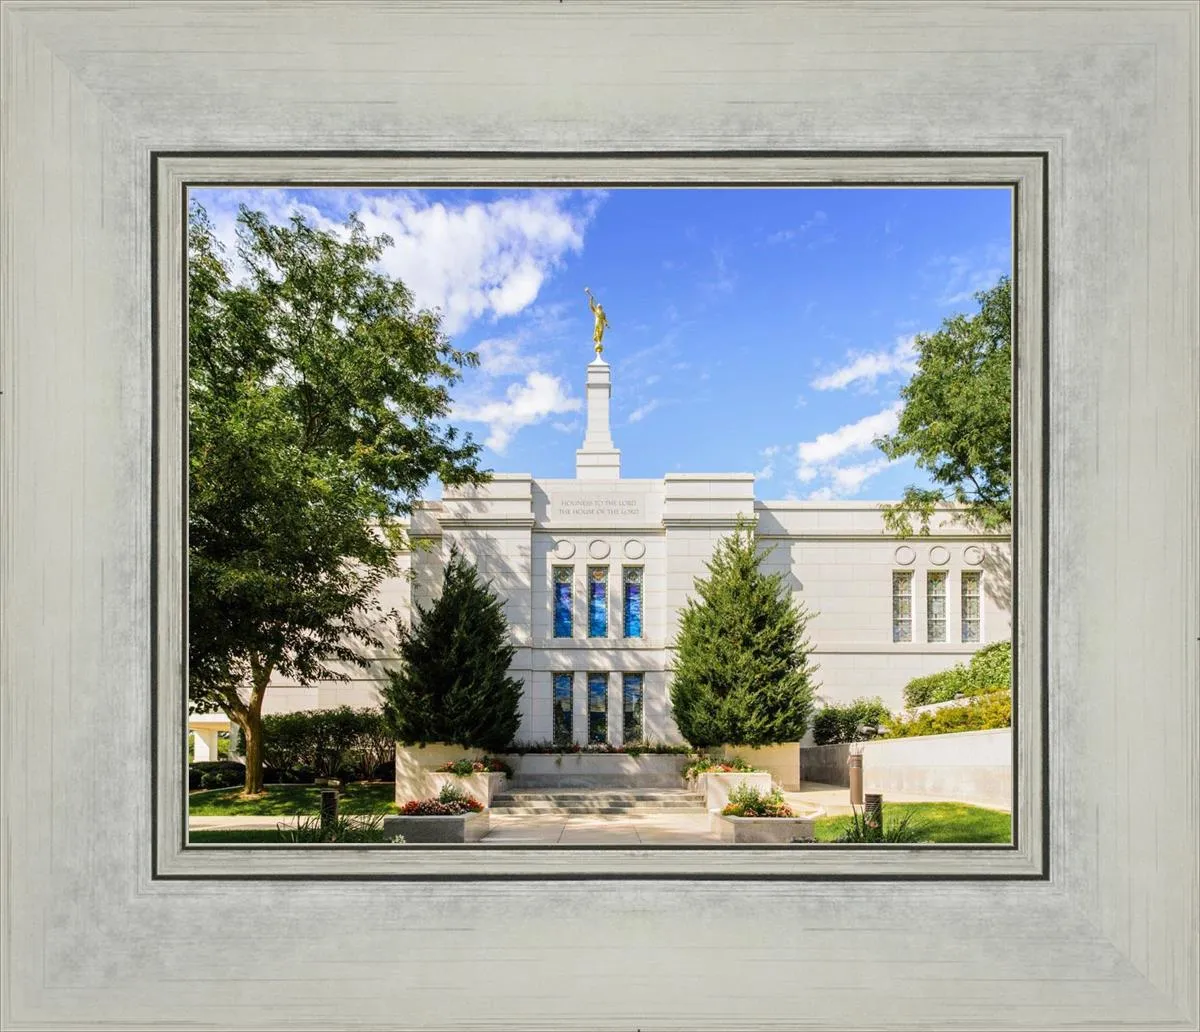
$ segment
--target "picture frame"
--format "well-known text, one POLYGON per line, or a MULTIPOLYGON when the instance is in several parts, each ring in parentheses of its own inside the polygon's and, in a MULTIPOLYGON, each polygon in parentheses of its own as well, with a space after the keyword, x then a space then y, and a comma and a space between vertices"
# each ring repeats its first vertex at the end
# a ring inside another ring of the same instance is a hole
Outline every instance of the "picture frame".
POLYGON ((0 6, 3 75, 0 444, 4 479, 0 637, 4 899, 3 1028, 357 1028, 1195 1028, 1200 1015, 1197 710, 1200 556, 1200 365, 1195 194, 1198 4, 1114 4, 600 2, 84 3, 9 1, 0 6), (863 855, 868 874, 672 870, 642 856, 623 872, 556 853, 563 868, 448 873, 433 862, 420 880, 312 868, 322 850, 286 861, 230 849, 207 871, 173 834, 157 689, 182 674, 153 617, 183 610, 182 565, 156 562, 181 520, 159 414, 179 375, 152 341, 168 297, 159 293, 152 234, 179 232, 150 209, 157 185, 201 157, 213 174, 285 158, 295 177, 369 157, 453 162, 464 182, 496 180, 496 165, 529 154, 581 164, 675 158, 699 181, 716 181, 719 166, 873 162, 898 177, 937 163, 1017 161, 1045 204, 1017 237, 1018 265, 1045 261, 1045 292, 1021 309, 1045 344, 1040 410, 1018 420, 1018 490, 1045 483, 1045 497, 1018 501, 1018 532, 1045 542, 1034 598, 1045 601, 1045 639, 1020 596, 1018 677, 1032 663, 1046 706, 1018 708, 1035 736, 1037 814, 1013 852, 1022 870, 945 873, 863 855))

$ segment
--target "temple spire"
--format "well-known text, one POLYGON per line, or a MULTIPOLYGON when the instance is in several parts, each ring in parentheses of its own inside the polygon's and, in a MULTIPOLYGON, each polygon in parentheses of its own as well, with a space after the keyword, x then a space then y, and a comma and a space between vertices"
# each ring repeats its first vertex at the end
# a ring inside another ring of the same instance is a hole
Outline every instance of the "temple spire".
POLYGON ((614 480, 620 478, 620 451, 614 447, 610 429, 611 368, 598 351, 595 358, 587 367, 586 398, 587 417, 586 431, 582 448, 577 450, 576 469, 576 478, 582 480, 614 480))

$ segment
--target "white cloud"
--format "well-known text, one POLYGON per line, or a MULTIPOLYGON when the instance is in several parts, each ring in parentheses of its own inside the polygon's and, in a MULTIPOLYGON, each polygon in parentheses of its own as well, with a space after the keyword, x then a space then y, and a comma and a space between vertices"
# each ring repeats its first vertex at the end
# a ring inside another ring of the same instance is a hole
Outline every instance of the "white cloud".
MULTIPOLYGON (((442 309, 444 330, 454 335, 478 319, 511 316, 526 310, 537 298, 545 280, 569 253, 581 251, 587 226, 603 194, 596 192, 585 194, 582 203, 572 194, 558 191, 540 191, 450 207, 410 191, 357 191, 331 190, 321 198, 338 211, 356 210, 369 235, 387 234, 392 240, 378 262, 382 271, 405 282, 419 307, 442 309)), ((226 244, 231 258, 235 253, 235 221, 239 201, 265 213, 272 222, 283 222, 295 211, 320 228, 340 232, 340 220, 331 220, 310 204, 297 203, 290 191, 268 190, 208 192, 203 199, 219 239, 226 244)))
POLYGON ((514 338, 492 338, 481 341, 474 349, 479 356, 480 361, 479 370, 487 376, 501 376, 515 374, 527 370, 531 362, 530 357, 522 353, 521 342, 514 338))
POLYGON ((866 387, 872 386, 879 378, 898 373, 912 374, 917 368, 917 355, 914 335, 898 337, 892 349, 870 352, 851 352, 846 356, 849 360, 846 364, 813 380, 810 385, 815 390, 828 390, 843 389, 853 384, 861 383, 866 387))
POLYGON ((656 399, 648 402, 635 409, 628 418, 628 423, 635 423, 640 421, 659 407, 661 402, 656 399))
POLYGON ((521 429, 557 414, 579 411, 582 407, 582 400, 569 396, 562 380, 556 376, 537 371, 528 373, 523 382, 510 384, 503 399, 494 399, 474 405, 466 404, 456 406, 451 418, 456 420, 484 423, 488 427, 487 446, 496 452, 502 454, 516 433, 521 429))
POLYGON ((879 454, 864 461, 845 461, 875 450, 874 440, 896 430, 903 403, 898 401, 886 409, 797 445, 796 453, 797 465, 794 478, 800 483, 816 485, 807 497, 813 500, 828 500, 857 494, 870 479, 895 464, 879 454))
POLYGON ((815 440, 801 443, 798 447, 797 454, 801 468, 826 465, 844 456, 872 449, 876 438, 892 433, 896 428, 904 403, 897 401, 884 410, 843 426, 834 431, 819 435, 815 440))
POLYGON ((780 450, 779 446, 770 446, 763 449, 761 453, 762 457, 766 460, 763 466, 756 475, 757 479, 767 480, 773 478, 775 471, 775 458, 778 454, 780 450))
POLYGON ((1011 251, 1008 242, 992 244, 956 255, 936 255, 928 264, 922 276, 938 288, 937 303, 942 306, 960 305, 974 300, 974 294, 993 288, 1002 276, 1011 272, 1011 251))
POLYGON ((812 216, 797 227, 784 229, 771 234, 767 238, 767 244, 773 244, 789 242, 802 236, 817 227, 824 225, 827 221, 827 214, 821 210, 816 210, 812 216))

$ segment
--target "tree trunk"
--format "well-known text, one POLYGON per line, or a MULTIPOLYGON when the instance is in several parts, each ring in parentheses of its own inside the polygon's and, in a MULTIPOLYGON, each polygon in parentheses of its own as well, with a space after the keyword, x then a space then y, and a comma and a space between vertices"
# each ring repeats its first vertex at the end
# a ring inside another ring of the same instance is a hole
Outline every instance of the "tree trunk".
POLYGON ((263 740, 261 710, 249 709, 246 715, 246 721, 243 725, 245 774, 244 795, 257 795, 263 793, 263 757, 262 750, 263 740))

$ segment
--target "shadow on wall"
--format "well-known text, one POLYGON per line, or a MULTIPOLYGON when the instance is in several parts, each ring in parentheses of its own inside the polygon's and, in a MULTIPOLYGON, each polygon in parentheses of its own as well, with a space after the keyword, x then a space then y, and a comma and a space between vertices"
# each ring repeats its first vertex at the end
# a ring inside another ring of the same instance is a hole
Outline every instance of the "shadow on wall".
POLYGON ((1011 614, 1012 609, 1012 557, 1010 548, 986 548, 983 563, 984 575, 983 580, 984 590, 996 605, 1011 614))

